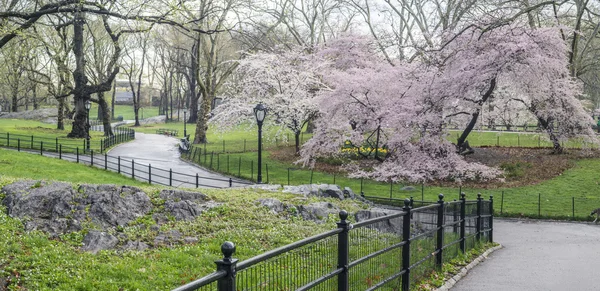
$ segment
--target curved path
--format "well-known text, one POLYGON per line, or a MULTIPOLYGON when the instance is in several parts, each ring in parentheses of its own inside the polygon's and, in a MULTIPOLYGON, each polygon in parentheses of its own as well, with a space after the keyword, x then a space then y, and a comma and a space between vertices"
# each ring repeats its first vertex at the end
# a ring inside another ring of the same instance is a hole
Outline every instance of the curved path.
MULTIPOLYGON (((163 135, 151 134, 147 134, 136 132, 134 140, 127 143, 121 144, 108 151, 108 155, 115 157, 119 157, 124 160, 134 160, 137 165, 142 164, 144 171, 150 164, 152 168, 153 181, 167 185, 170 183, 175 187, 194 187, 199 183, 199 187, 220 188, 230 187, 230 177, 209 171, 201 167, 183 161, 179 159, 180 154, 178 149, 179 139, 163 135), (172 182, 169 182, 170 175, 172 182), (172 171, 171 175, 168 170, 172 171)), ((240 184, 249 184, 248 182, 232 178, 232 186, 240 186, 240 184)))
POLYGON ((504 247, 494 252, 484 261, 474 268, 453 287, 451 291, 526 291, 577 290, 600 290, 600 285, 598 281, 600 277, 600 225, 580 223, 540 221, 532 220, 506 220, 496 219, 494 223, 494 239, 504 247))

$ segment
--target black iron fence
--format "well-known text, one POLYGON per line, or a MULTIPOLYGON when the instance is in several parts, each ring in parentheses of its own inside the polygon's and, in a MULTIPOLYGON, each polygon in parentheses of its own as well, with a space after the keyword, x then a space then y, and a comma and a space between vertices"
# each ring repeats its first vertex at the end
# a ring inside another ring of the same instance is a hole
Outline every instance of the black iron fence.
MULTIPOLYGON (((246 186, 253 183, 242 180, 230 178, 223 178, 219 175, 209 176, 206 174, 177 172, 169 168, 153 166, 148 163, 141 163, 133 159, 129 159, 118 156, 113 156, 93 150, 87 151, 85 145, 73 147, 64 145, 60 143, 45 143, 43 139, 34 139, 34 142, 26 144, 21 143, 21 140, 9 134, 6 138, 0 135, 0 146, 10 147, 15 148, 19 151, 25 151, 42 155, 70 161, 77 163, 81 163, 116 172, 140 181, 166 186, 192 188, 220 188, 246 186)), ((118 130, 114 140, 106 141, 116 143, 124 141, 132 137, 132 131, 125 128, 122 132, 118 130)))
POLYGON ((464 194, 459 201, 445 202, 441 193, 437 202, 419 202, 423 206, 416 208, 410 206, 418 202, 407 199, 403 200, 402 210, 395 213, 363 221, 353 224, 348 221, 348 213, 344 211, 340 212, 336 229, 278 248, 241 262, 234 258, 235 244, 226 241, 222 246, 223 259, 216 261, 217 271, 173 290, 176 291, 201 290, 235 291, 240 290, 373 290, 381 289, 410 291, 411 283, 424 277, 433 269, 441 269, 442 264, 473 248, 480 242, 493 242, 493 199, 483 200, 479 194, 476 201, 466 201, 464 194))
POLYGON ((135 131, 128 128, 117 127, 112 130, 115 135, 98 140, 90 140, 89 146, 86 139, 61 138, 57 137, 53 138, 30 135, 25 135, 10 133, 0 133, 0 146, 22 149, 40 149, 43 151, 48 151, 68 153, 75 153, 76 148, 81 150, 90 149, 99 152, 103 152, 115 145, 135 139, 135 131))

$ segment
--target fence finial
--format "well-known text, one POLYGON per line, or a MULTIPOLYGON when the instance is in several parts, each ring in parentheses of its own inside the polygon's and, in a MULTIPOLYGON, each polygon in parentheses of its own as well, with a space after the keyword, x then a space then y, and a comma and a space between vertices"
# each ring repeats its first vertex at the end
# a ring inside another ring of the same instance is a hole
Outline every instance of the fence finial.
POLYGON ((231 258, 232 256, 235 252, 236 248, 234 244, 234 243, 227 241, 223 243, 221 247, 221 250, 224 256, 223 260, 227 262, 231 261, 231 258))
POLYGON ((341 220, 342 221, 346 221, 346 220, 348 217, 348 212, 344 210, 342 210, 339 212, 339 216, 341 220))
POLYGON ((404 201, 404 208, 409 208, 411 203, 410 199, 408 198, 407 197, 404 201))
POLYGON ((461 198, 461 199, 465 199, 466 198, 466 194, 463 192, 460 194, 461 198))
POLYGON ((444 198, 444 194, 441 193, 438 195, 439 201, 443 201, 444 198))
POLYGON ((481 193, 478 193, 477 195, 478 199, 481 199, 481 193))
POLYGON ((488 196, 490 197, 490 201, 493 201, 493 195, 488 196))

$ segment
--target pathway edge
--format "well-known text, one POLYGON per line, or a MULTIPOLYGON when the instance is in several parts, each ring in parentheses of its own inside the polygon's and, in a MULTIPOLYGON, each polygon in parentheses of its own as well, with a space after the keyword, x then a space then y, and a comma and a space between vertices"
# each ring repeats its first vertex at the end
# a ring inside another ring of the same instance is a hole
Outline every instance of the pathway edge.
POLYGON ((451 289, 458 281, 468 274, 469 271, 475 267, 480 263, 487 259, 490 254, 499 249, 503 248, 502 244, 494 247, 487 250, 482 254, 466 266, 462 268, 458 273, 451 278, 446 281, 444 285, 434 290, 439 291, 447 291, 451 289))

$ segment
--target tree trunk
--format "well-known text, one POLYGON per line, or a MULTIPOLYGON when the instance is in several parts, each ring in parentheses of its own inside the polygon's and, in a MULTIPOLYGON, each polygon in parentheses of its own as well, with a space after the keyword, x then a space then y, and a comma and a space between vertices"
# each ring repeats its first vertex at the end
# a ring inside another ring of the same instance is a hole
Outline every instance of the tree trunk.
POLYGON ((64 117, 65 103, 65 99, 67 98, 59 98, 58 101, 58 106, 57 125, 57 129, 59 130, 63 130, 65 129, 64 124, 64 117))
POLYGON ((295 155, 298 156, 299 156, 300 148, 300 139, 301 131, 296 131, 295 133, 294 131, 295 143, 295 155))
MULTIPOLYGON (((113 83, 113 87, 111 99, 111 106, 110 115, 110 119, 113 120, 115 119, 114 110, 115 112, 115 105, 116 87, 116 80, 114 80, 113 83)), ((112 134, 112 128, 111 130, 111 136, 112 134)))
POLYGON ((553 129, 549 120, 541 118, 537 118, 541 126, 548 134, 549 138, 553 145, 553 154, 563 154, 564 152, 564 148, 562 147, 558 138, 554 133, 553 129))
POLYGON ((496 84, 496 80, 494 77, 490 82, 490 86, 484 94, 479 102, 479 106, 476 111, 472 113, 472 117, 470 121, 465 129, 462 133, 460 137, 458 138, 457 143, 458 153, 463 152, 467 150, 468 144, 466 141, 468 136, 473 129, 477 121, 481 111, 481 107, 489 98, 492 94, 495 88, 496 84))
POLYGON ((111 111, 108 106, 108 104, 104 98, 103 93, 99 93, 98 103, 99 111, 99 115, 97 115, 102 117, 104 136, 113 136, 114 134, 112 130, 111 123, 111 111))
POLYGON ((204 143, 208 142, 206 136, 208 128, 208 120, 211 112, 212 96, 205 95, 202 99, 201 108, 198 113, 198 119, 196 125, 196 131, 194 140, 194 144, 204 143))
POLYGON ((73 138, 85 138, 87 135, 87 113, 84 106, 85 102, 90 99, 90 97, 85 88, 88 81, 87 77, 85 75, 85 62, 83 46, 84 38, 83 34, 84 20, 80 12, 76 12, 73 23, 73 51, 76 61, 76 67, 73 73, 73 78, 75 85, 73 92, 75 104, 75 114, 71 132, 66 136, 73 138))

